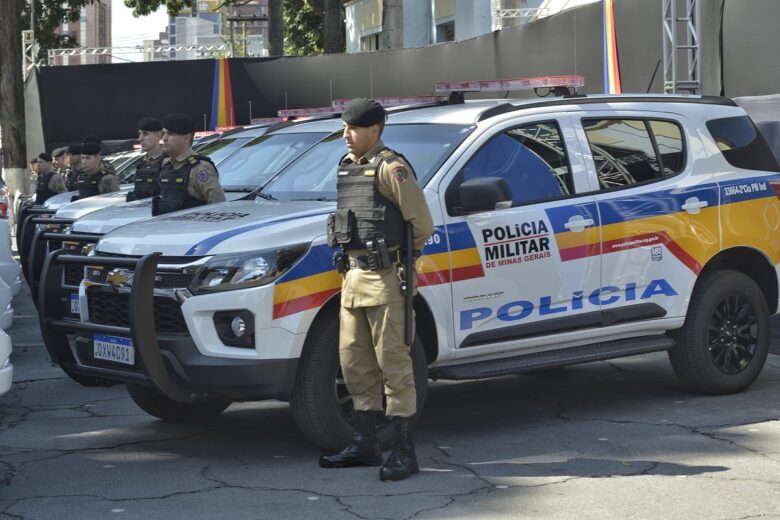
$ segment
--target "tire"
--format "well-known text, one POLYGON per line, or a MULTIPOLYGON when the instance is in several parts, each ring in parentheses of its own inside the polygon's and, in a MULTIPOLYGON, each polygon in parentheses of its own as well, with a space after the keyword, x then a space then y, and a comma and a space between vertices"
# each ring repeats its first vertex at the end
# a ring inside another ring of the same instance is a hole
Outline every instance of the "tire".
POLYGON ((668 353, 674 371, 684 384, 695 391, 717 395, 736 393, 750 386, 761 372, 769 350, 770 327, 768 307, 762 292, 753 280, 739 271, 721 270, 706 274, 699 282, 692 297, 685 323, 682 328, 672 334, 677 343, 668 353))
POLYGON ((219 399, 215 399, 200 402, 184 403, 172 400, 156 388, 142 385, 127 383, 128 393, 135 403, 145 412, 164 421, 171 422, 182 422, 195 421, 214 417, 218 415, 230 405, 230 401, 219 399))
MULTIPOLYGON (((321 321, 310 331, 299 366, 294 390, 290 400, 290 405, 294 420, 304 435, 315 444, 327 450, 340 450, 350 442, 354 430, 348 421, 352 408, 352 402, 341 375, 338 352, 339 324, 338 317, 332 317, 321 321)), ((427 360, 422 342, 417 336, 411 349, 418 411, 412 421, 416 420, 423 407, 427 393, 428 373, 427 360)), ((390 446, 392 434, 391 428, 386 422, 378 428, 378 436, 383 447, 390 446)))

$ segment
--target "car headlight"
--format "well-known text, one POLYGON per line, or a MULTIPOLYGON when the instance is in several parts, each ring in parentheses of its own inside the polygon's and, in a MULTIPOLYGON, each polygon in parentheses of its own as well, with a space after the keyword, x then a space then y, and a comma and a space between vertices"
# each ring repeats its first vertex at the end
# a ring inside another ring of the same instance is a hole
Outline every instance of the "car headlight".
POLYGON ((192 294, 239 289, 264 285, 272 282, 286 272, 296 261, 302 257, 308 248, 308 243, 290 246, 283 248, 246 252, 234 254, 226 254, 214 256, 197 270, 189 288, 192 294))

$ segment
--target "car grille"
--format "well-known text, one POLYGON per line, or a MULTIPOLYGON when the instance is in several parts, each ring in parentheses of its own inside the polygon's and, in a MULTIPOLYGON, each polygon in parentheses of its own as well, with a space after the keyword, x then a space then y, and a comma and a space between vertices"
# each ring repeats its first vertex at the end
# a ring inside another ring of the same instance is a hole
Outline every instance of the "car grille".
MULTIPOLYGON (((124 293, 105 292, 96 287, 87 289, 89 316, 91 322, 96 323, 116 326, 129 327, 129 306, 130 294, 124 293)), ((181 311, 181 307, 179 302, 171 298, 156 296, 154 302, 155 328, 158 333, 187 333, 187 327, 181 311)))

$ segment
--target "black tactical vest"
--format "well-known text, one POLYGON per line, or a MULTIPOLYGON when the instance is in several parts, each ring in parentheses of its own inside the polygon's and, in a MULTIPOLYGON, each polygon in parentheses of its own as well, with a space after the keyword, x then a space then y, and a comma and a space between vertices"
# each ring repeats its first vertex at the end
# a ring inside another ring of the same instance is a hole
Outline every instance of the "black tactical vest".
POLYGON ((75 169, 69 168, 66 173, 65 180, 67 191, 76 191, 78 188, 78 179, 79 175, 82 170, 81 165, 78 165, 75 169))
POLYGON ((159 181, 158 196, 153 204, 152 211, 153 216, 159 215, 207 204, 206 201, 194 197, 187 192, 191 169, 201 161, 207 161, 214 166, 212 161, 207 156, 190 155, 181 167, 175 168, 171 160, 165 162, 159 174, 159 181))
POLYGON ((388 247, 403 246, 405 236, 405 222, 398 207, 378 191, 376 178, 383 162, 399 157, 396 153, 386 148, 377 154, 378 161, 360 165, 346 157, 339 163, 337 185, 338 192, 337 207, 334 222, 335 242, 341 245, 344 250, 367 249, 366 241, 384 238, 388 247))
POLYGON ((47 200, 53 196, 57 194, 57 192, 50 189, 48 185, 51 180, 56 173, 53 171, 48 174, 44 176, 39 175, 37 181, 36 195, 36 199, 35 204, 41 205, 47 200))
POLYGON ((137 168, 135 172, 134 188, 133 191, 128 193, 127 198, 128 201, 143 199, 153 196, 156 191, 157 182, 161 169, 162 160, 166 157, 163 152, 157 157, 149 160, 144 159, 137 168))
POLYGON ((91 175, 87 175, 85 171, 82 170, 77 180, 78 192, 79 190, 78 200, 98 195, 100 194, 98 186, 101 179, 105 176, 109 174, 109 172, 100 167, 97 172, 91 175))

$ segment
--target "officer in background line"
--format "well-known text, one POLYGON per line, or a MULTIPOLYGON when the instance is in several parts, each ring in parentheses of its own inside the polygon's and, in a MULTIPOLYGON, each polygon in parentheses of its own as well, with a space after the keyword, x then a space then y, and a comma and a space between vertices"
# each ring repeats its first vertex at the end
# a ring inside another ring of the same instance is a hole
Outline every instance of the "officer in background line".
POLYGON ((66 162, 67 167, 64 176, 65 183, 68 191, 73 191, 77 190, 77 180, 81 170, 81 145, 72 145, 68 147, 66 162))
POLYGON ((134 189, 127 193, 127 202, 151 197, 156 194, 162 161, 166 157, 160 141, 162 137, 163 130, 161 120, 154 118, 143 118, 138 123, 138 139, 142 150, 146 152, 145 156, 136 169, 134 183, 134 189))
POLYGON ((321 467, 379 466, 383 460, 376 431, 378 415, 382 412, 382 387, 384 383, 387 407, 386 412, 394 433, 394 449, 380 470, 381 480, 401 480, 419 471, 410 431, 410 418, 416 414, 416 395, 410 347, 404 340, 404 299, 399 282, 400 277, 413 278, 405 284, 409 290, 414 290, 414 274, 402 272, 403 254, 413 254, 421 249, 433 230, 431 214, 411 167, 402 156, 386 147, 380 139, 387 116, 384 108, 374 99, 354 99, 343 111, 344 137, 349 153, 340 161, 337 180, 338 196, 337 209, 328 226, 329 244, 341 246, 343 252, 337 265, 342 273, 339 354, 343 376, 354 405, 352 443, 339 453, 322 456, 319 461, 321 467), (407 223, 411 225, 415 252, 402 253, 407 223))
POLYGON ((78 195, 74 197, 74 201, 106 193, 118 191, 119 187, 117 177, 103 164, 100 143, 93 141, 87 141, 82 143, 81 147, 83 168, 81 173, 78 178, 78 195))
POLYGON ((225 201, 225 194, 220 184, 216 167, 208 157, 194 154, 192 144, 196 127, 194 121, 186 114, 170 114, 162 119, 163 133, 163 148, 168 157, 163 160, 159 178, 158 194, 153 198, 152 215, 156 216, 202 205, 225 201))
POLYGON ((35 204, 42 204, 47 200, 53 196, 66 191, 65 183, 60 174, 53 170, 53 157, 47 153, 41 153, 38 157, 38 173, 36 187, 36 195, 35 204))
POLYGON ((65 162, 66 158, 67 147, 61 147, 53 150, 51 154, 53 159, 52 170, 58 174, 63 175, 65 171, 66 166, 65 162))

